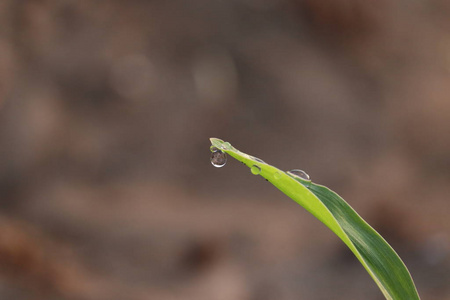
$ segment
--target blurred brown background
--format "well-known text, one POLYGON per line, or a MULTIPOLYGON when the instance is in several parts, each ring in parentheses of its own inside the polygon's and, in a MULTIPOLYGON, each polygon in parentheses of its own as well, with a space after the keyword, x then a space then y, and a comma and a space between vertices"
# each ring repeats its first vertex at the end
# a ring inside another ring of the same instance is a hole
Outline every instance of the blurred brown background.
POLYGON ((120 299, 203 300, 384 299, 375 284, 341 241, 307 212, 234 160, 221 170, 211 167, 208 137, 220 137, 240 149, 286 170, 297 168, 306 170, 315 182, 325 184, 340 194, 394 246, 409 268, 423 299, 450 299, 449 223, 450 167, 450 5, 444 0, 413 1, 313 0, 149 1, 1 0, 0 7, 0 299, 120 299))

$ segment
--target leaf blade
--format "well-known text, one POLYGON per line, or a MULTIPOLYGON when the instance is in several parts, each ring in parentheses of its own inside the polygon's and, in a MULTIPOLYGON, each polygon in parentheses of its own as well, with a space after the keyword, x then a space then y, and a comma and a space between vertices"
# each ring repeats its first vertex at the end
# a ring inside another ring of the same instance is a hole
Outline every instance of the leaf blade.
POLYGON ((386 241, 366 222, 359 216, 349 204, 336 193, 326 187, 310 182, 289 174, 238 150, 229 144, 219 139, 211 138, 212 145, 225 152, 237 160, 242 162, 250 168, 255 165, 261 169, 260 175, 269 181, 276 187, 307 210, 333 231, 349 248, 361 263, 378 286, 387 300, 416 300, 420 299, 410 273, 398 255, 386 241))

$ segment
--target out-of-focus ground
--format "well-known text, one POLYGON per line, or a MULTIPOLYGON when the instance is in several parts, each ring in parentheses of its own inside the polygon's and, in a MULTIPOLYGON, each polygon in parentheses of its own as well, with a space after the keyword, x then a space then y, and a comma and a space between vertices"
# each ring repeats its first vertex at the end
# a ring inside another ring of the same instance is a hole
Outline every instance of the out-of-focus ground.
POLYGON ((1 0, 0 7, 0 299, 121 299, 200 300, 383 299, 372 279, 335 235, 293 202, 234 160, 222 169, 213 168, 209 161, 209 136, 227 140, 240 149, 286 170, 297 168, 306 170, 315 182, 325 184, 340 194, 394 246, 409 268, 423 299, 450 299, 449 223, 450 193, 450 5, 444 0, 412 1, 315 0, 149 1, 1 0))

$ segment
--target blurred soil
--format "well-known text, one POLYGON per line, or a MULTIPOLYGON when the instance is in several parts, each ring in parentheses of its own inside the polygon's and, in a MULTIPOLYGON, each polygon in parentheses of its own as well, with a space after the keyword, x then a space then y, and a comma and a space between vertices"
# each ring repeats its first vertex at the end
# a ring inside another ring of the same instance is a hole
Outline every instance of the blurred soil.
POLYGON ((234 161, 221 170, 209 165, 209 137, 215 136, 229 141, 238 148, 285 169, 302 168, 316 181, 336 190, 393 245, 408 266, 423 299, 450 299, 450 224, 448 220, 450 183, 450 5, 444 0, 410 1, 316 0, 148 1, 2 0, 0 6, 0 299, 117 299, 200 300, 383 299, 380 292, 359 263, 335 236, 297 205, 234 161))

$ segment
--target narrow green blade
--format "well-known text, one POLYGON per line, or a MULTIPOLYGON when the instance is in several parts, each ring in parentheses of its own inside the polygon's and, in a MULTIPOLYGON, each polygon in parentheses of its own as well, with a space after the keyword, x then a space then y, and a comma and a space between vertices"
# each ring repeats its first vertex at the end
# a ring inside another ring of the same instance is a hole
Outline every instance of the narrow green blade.
POLYGON ((226 153, 244 164, 263 177, 288 196, 302 206, 327 226, 348 246, 370 275, 383 293, 386 299, 399 300, 409 300, 420 299, 413 281, 407 268, 397 254, 385 240, 354 211, 352 207, 337 194, 324 186, 318 185, 293 174, 282 171, 256 158, 239 151, 229 143, 215 138, 210 138, 212 146, 226 153))

